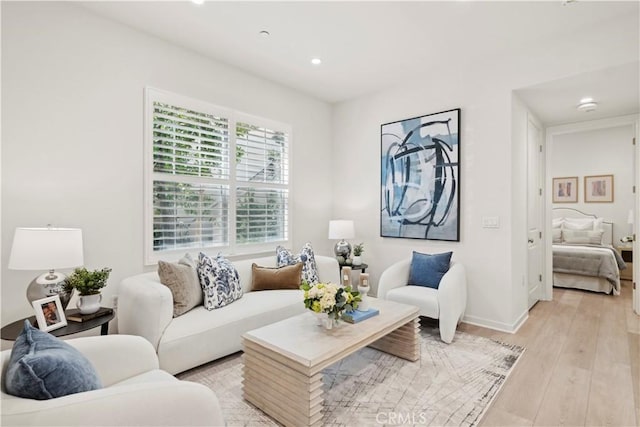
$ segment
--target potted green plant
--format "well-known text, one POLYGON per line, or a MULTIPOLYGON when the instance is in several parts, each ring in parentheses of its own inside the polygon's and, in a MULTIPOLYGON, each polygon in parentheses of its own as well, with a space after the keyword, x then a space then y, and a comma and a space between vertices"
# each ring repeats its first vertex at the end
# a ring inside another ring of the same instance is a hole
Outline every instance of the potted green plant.
POLYGON ((72 274, 67 279, 67 285, 71 288, 76 289, 80 296, 76 305, 81 314, 91 314, 97 312, 100 308, 100 303, 102 298, 101 289, 106 286, 112 268, 104 268, 100 270, 90 271, 83 267, 81 268, 76 268, 72 274))
POLYGON ((354 266, 358 266, 362 264, 361 256, 364 251, 364 248, 363 243, 361 243, 353 246, 353 258, 352 263, 354 266))

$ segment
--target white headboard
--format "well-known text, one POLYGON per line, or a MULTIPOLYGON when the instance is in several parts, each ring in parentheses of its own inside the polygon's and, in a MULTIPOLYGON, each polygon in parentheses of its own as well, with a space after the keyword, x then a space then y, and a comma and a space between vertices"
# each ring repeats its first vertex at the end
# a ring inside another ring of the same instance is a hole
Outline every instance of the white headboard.
MULTIPOLYGON (((576 209, 563 207, 557 207, 552 209, 552 218, 598 218, 598 216, 594 214, 588 214, 576 209)), ((608 221, 603 221, 603 245, 613 245, 613 223, 608 221)))

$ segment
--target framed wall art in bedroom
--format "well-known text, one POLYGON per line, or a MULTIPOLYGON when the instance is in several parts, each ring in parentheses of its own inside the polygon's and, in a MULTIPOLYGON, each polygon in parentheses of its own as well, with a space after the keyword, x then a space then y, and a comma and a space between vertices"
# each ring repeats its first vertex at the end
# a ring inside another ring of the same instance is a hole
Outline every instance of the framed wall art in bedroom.
POLYGON ((590 203, 610 203, 614 201, 614 175, 600 175, 598 176, 585 176, 584 180, 585 196, 585 202, 590 203))
POLYGON ((381 236, 433 240, 460 241, 460 223, 459 219, 460 207, 460 108, 398 121, 381 125, 381 236))
POLYGON ((552 199, 553 203, 578 203, 578 177, 561 177, 559 178, 553 178, 553 186, 552 184, 553 192, 553 197, 552 199))

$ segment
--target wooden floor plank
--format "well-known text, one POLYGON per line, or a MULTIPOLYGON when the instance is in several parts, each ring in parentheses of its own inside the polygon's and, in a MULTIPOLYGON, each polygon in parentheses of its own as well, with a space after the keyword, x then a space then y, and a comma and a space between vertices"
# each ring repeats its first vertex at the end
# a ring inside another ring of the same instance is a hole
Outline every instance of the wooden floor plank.
POLYGON ((466 324, 459 325, 461 331, 525 347, 526 351, 481 421, 481 426, 584 425, 640 426, 640 317, 631 310, 631 286, 623 283, 620 297, 578 290, 554 288, 554 301, 539 301, 530 311, 528 319, 515 335, 466 324))
POLYGON ((591 378, 591 371, 573 366, 569 363, 558 364, 555 368, 534 422, 534 426, 577 426, 584 425, 589 398, 589 389, 591 378))

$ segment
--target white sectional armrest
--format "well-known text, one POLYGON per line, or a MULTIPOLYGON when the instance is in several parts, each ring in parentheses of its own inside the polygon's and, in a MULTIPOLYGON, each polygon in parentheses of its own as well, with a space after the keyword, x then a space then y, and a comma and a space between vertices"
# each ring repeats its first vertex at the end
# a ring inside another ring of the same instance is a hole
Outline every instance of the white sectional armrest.
POLYGON ((407 285, 409 278, 410 267, 411 259, 406 259, 393 264, 384 271, 380 277, 378 285, 377 298, 385 299, 387 293, 392 289, 407 285))
POLYGON ((324 283, 333 283, 337 284, 340 283, 340 269, 339 264, 336 258, 324 256, 315 256, 316 264, 317 267, 319 280, 324 283))
POLYGON ((75 394, 55 399, 36 401, 30 399, 10 398, 3 401, 2 415, 3 425, 77 426, 96 425, 123 426, 186 426, 193 425, 224 426, 224 420, 218 400, 213 391, 202 385, 185 381, 164 381, 114 386, 89 392, 75 394))
POLYGON ((98 373, 104 387, 106 387, 134 376, 160 368, 157 355, 152 345, 145 339, 139 336, 123 335, 109 335, 105 336, 97 336, 72 339, 64 341, 77 349, 88 358, 98 373))
POLYGON ((170 289, 159 281, 157 273, 146 273, 124 279, 120 285, 118 303, 118 329, 120 333, 125 334, 141 336, 147 339, 153 346, 156 352, 162 334, 173 318, 173 299, 170 289))
POLYGON ((456 327, 464 315, 466 308, 467 295, 466 274, 464 266, 460 263, 452 262, 449 270, 442 278, 438 290, 438 301, 440 316, 440 326, 442 330, 442 334, 444 342, 452 342, 456 327))

